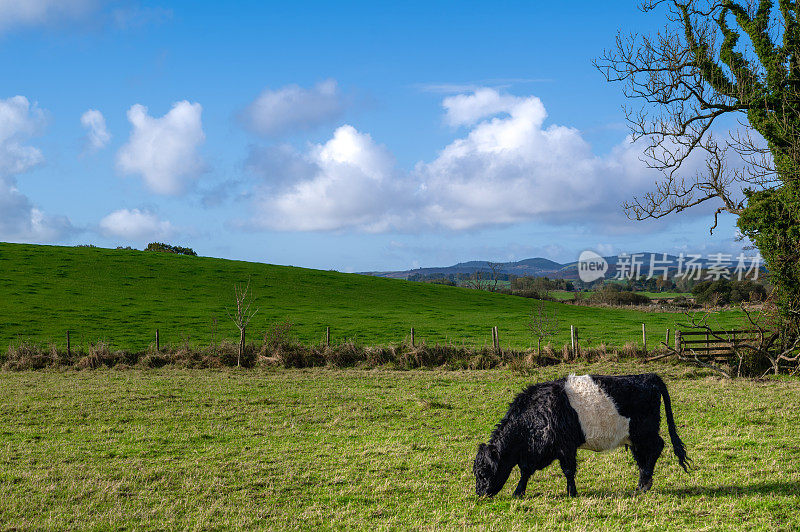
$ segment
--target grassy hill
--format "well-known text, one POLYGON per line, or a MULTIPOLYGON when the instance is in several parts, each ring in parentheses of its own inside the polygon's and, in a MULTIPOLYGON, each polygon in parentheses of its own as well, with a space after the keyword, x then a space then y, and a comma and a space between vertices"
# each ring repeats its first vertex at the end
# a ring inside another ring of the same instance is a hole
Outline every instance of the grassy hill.
MULTIPOLYGON (((70 329, 74 345, 105 339, 115 348, 144 349, 154 340, 155 330, 159 328, 163 343, 189 341, 196 344, 211 342, 211 337, 237 339, 237 332, 225 310, 233 307, 233 284, 250 281, 258 313, 249 327, 248 340, 260 339, 268 325, 287 318, 295 324, 291 332, 305 343, 321 342, 326 326, 330 326, 333 340, 352 339, 366 344, 393 343, 404 339, 413 325, 418 339, 431 343, 447 341, 479 346, 491 342, 490 326, 498 325, 503 346, 526 348, 533 343, 525 324, 535 300, 467 289, 360 275, 210 258, 135 251, 0 243, 0 348, 23 339, 65 345, 65 331, 70 329)), ((548 309, 557 308, 561 331, 554 340, 558 345, 568 341, 570 324, 578 326, 582 341, 620 345, 629 341, 641 341, 641 322, 647 323, 651 348, 662 340, 666 327, 674 328, 685 316, 678 314, 583 307, 547 302, 548 309)), ((730 327, 741 319, 738 311, 716 313, 712 321, 721 327, 730 327)))

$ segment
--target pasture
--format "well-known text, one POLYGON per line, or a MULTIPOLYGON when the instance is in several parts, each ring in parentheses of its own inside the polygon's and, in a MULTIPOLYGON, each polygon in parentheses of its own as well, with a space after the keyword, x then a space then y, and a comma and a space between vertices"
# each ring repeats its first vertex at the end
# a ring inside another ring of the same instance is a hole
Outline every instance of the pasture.
MULTIPOLYGON (((672 299, 681 296, 690 298, 694 296, 689 292, 654 292, 642 291, 637 293, 639 293, 653 300, 666 299, 672 299)), ((574 299, 574 293, 572 292, 560 290, 555 290, 548 293, 550 296, 559 301, 564 301, 574 299)), ((586 291, 582 294, 586 297, 593 293, 593 291, 586 291)))
MULTIPOLYGON (((0 354, 11 343, 26 340, 65 347, 67 329, 71 334, 73 347, 104 340, 114 349, 143 350, 155 340, 155 330, 160 329, 161 343, 206 345, 224 338, 236 340, 239 336, 226 311, 234 306, 233 284, 251 282, 254 304, 260 310, 249 327, 248 341, 259 341, 269 324, 287 319, 293 321, 292 336, 308 345, 320 343, 329 325, 334 342, 349 340, 369 345, 403 342, 414 326, 417 340, 431 344, 448 342, 473 346, 491 345, 491 326, 499 326, 502 347, 527 348, 536 344, 525 324, 536 301, 519 297, 455 287, 284 266, 139 251, 0 243, 0 354)), ((577 325, 582 345, 610 344, 618 347, 628 342, 641 342, 641 322, 647 325, 649 347, 654 348, 663 340, 666 329, 686 320, 682 313, 599 308, 544 302, 548 312, 556 311, 560 330, 550 341, 558 347, 569 341, 569 325, 577 325)), ((737 328, 743 323, 741 312, 736 310, 713 313, 710 323, 717 329, 737 328)))
POLYGON ((721 381, 697 369, 665 364, 607 364, 547 366, 525 377, 505 371, 265 370, 129 370, 0 372, 0 529, 221 529, 237 527, 275 529, 527 529, 537 527, 568 530, 624 529, 798 529, 800 518, 800 381, 787 378, 763 381, 721 381), (658 462, 653 489, 645 495, 633 494, 638 472, 629 453, 621 449, 604 454, 579 451, 576 500, 566 497, 565 481, 557 464, 533 475, 524 500, 510 499, 517 472, 494 500, 476 500, 471 466, 477 444, 485 440, 515 394, 530 382, 549 380, 570 373, 635 373, 659 371, 669 387, 679 433, 697 470, 684 474, 669 447, 658 462))

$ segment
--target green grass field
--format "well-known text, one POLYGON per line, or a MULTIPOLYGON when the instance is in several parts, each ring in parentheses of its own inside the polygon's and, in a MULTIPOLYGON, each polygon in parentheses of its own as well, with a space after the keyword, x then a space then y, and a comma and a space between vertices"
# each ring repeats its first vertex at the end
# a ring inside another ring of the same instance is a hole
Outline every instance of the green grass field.
MULTIPOLYGON (((691 293, 685 292, 654 292, 642 291, 638 293, 655 300, 673 298, 680 296, 687 297, 693 297, 691 293)), ((574 292, 560 290, 550 291, 549 295, 555 299, 561 301, 570 300, 574 298, 575 294, 574 292)), ((593 291, 586 291, 582 294, 586 297, 593 293, 593 291)))
POLYGON ((275 370, 269 371, 156 370, 0 372, 0 530, 115 529, 427 529, 525 530, 538 527, 567 530, 626 529, 757 530, 797 530, 800 524, 800 384, 797 379, 721 381, 695 369, 677 366, 629 364, 561 365, 541 369, 526 377, 500 370, 462 372, 446 371, 275 370), (477 500, 470 466, 478 443, 485 440, 515 394, 530 382, 548 380, 571 372, 628 373, 655 370, 664 376, 672 395, 677 426, 697 469, 686 475, 668 447, 657 464, 654 488, 644 496, 633 493, 638 474, 630 454, 621 449, 602 455, 580 450, 577 480, 579 498, 567 499, 564 479, 557 464, 535 474, 522 501, 509 498, 518 473, 494 500, 477 500))
MULTIPOLYGON (((113 349, 143 350, 154 341, 156 328, 160 330, 162 342, 208 344, 215 333, 218 339, 239 337, 225 310, 233 307, 233 284, 250 282, 258 312, 249 329, 249 340, 258 341, 269 324, 286 318, 294 322, 293 334, 304 343, 320 343, 327 325, 331 327, 333 341, 348 339, 367 344, 397 343, 405 339, 413 326, 418 339, 430 343, 452 342, 478 346, 491 343, 491 326, 498 325, 503 346, 525 348, 534 344, 525 323, 535 300, 461 288, 334 272, 219 259, 134 251, 11 244, 0 244, 0 349, 19 340, 65 344, 66 329, 71 331, 73 346, 105 339, 113 349)), ((569 340, 569 325, 577 325, 582 343, 621 345, 628 341, 641 342, 641 322, 647 323, 650 348, 662 341, 666 330, 685 319, 681 313, 644 313, 640 311, 575 306, 549 302, 547 308, 557 310, 561 331, 551 341, 560 346, 569 340)), ((733 328, 742 321, 739 311, 714 313, 711 322, 719 328, 733 328)))

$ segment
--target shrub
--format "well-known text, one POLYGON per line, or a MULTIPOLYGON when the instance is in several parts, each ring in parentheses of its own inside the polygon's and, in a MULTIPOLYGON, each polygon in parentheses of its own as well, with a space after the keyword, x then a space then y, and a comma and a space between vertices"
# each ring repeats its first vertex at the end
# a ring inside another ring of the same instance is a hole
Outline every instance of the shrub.
POLYGON ((620 356, 623 358, 645 358, 648 354, 647 350, 639 344, 628 342, 620 349, 620 356))
POLYGON ((154 242, 149 244, 145 249, 145 251, 161 252, 179 254, 193 256, 197 255, 195 251, 190 248, 187 248, 179 246, 174 246, 169 244, 154 242))
POLYGON ((580 354, 582 358, 588 362, 599 360, 603 360, 607 358, 608 354, 607 346, 602 343, 600 345, 593 347, 585 347, 581 349, 580 354))
POLYGON ((88 354, 79 359, 75 366, 78 369, 96 369, 102 366, 111 367, 124 358, 124 354, 120 352, 111 353, 108 343, 102 342, 98 342, 90 345, 88 354))
POLYGON ((26 341, 22 341, 16 345, 9 345, 4 368, 12 370, 22 370, 41 369, 50 366, 52 362, 51 357, 39 346, 31 342, 26 341))
POLYGON ((139 359, 139 366, 146 368, 159 368, 167 365, 170 361, 169 357, 166 354, 158 352, 149 352, 139 359))
POLYGON ((351 341, 332 346, 323 346, 321 354, 325 361, 326 365, 340 368, 353 366, 358 362, 366 359, 366 349, 357 345, 351 341))
POLYGON ((290 334, 293 324, 291 320, 287 319, 279 322, 274 322, 268 326, 263 339, 264 344, 262 350, 263 351, 272 351, 276 349, 280 346, 290 342, 290 334))
MULTIPOLYGON (((539 354, 533 349, 525 353, 512 354, 507 364, 508 368, 515 373, 527 374, 536 368, 557 364, 562 362, 556 358, 539 354)), ((542 348, 542 352, 549 350, 548 352, 552 352, 552 347, 548 345, 542 348)))
POLYGON ((422 282, 433 284, 439 284, 449 286, 459 286, 454 280, 447 278, 433 278, 431 279, 426 279, 422 282))
POLYGON ((501 358, 494 349, 484 348, 480 350, 470 358, 468 368, 473 370, 480 369, 491 369, 500 365, 501 363, 501 358))
POLYGON ((630 291, 623 290, 618 286, 613 284, 609 284, 596 291, 589 296, 589 300, 594 303, 614 305, 645 305, 651 302, 650 298, 642 294, 630 291))
POLYGON ((552 301, 556 299, 545 291, 540 290, 533 288, 528 289, 512 290, 511 289, 510 294, 518 296, 532 299, 552 301))
POLYGON ((324 353, 295 342, 288 342, 277 347, 273 354, 282 365, 288 368, 293 367, 297 368, 321 366, 325 364, 325 360, 324 353))
POLYGON ((762 284, 749 280, 734 281, 723 278, 715 281, 710 280, 700 282, 691 290, 697 302, 701 304, 723 305, 738 304, 742 302, 761 301, 766 299, 766 288, 762 284))
POLYGON ((671 304, 678 307, 687 308, 691 308, 694 306, 693 302, 684 296, 677 296, 671 300, 671 304))

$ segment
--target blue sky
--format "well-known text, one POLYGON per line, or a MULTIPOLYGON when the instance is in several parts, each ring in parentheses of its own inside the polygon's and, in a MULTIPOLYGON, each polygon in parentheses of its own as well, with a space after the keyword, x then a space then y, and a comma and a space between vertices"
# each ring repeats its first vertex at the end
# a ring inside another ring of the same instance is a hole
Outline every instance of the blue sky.
POLYGON ((658 176, 643 168, 626 137, 620 87, 606 83, 590 62, 613 44, 616 30, 654 32, 664 23, 658 14, 640 14, 634 2, 402 2, 155 2, 83 0, 0 0, 0 219, 0 241, 142 247, 155 239, 192 247, 202 255, 347 271, 402 269, 480 259, 501 261, 540 256, 567 262, 587 248, 606 254, 620 252, 738 252, 733 219, 725 218, 713 237, 708 235, 712 211, 704 209, 651 224, 626 221, 619 203, 649 188, 658 176))

